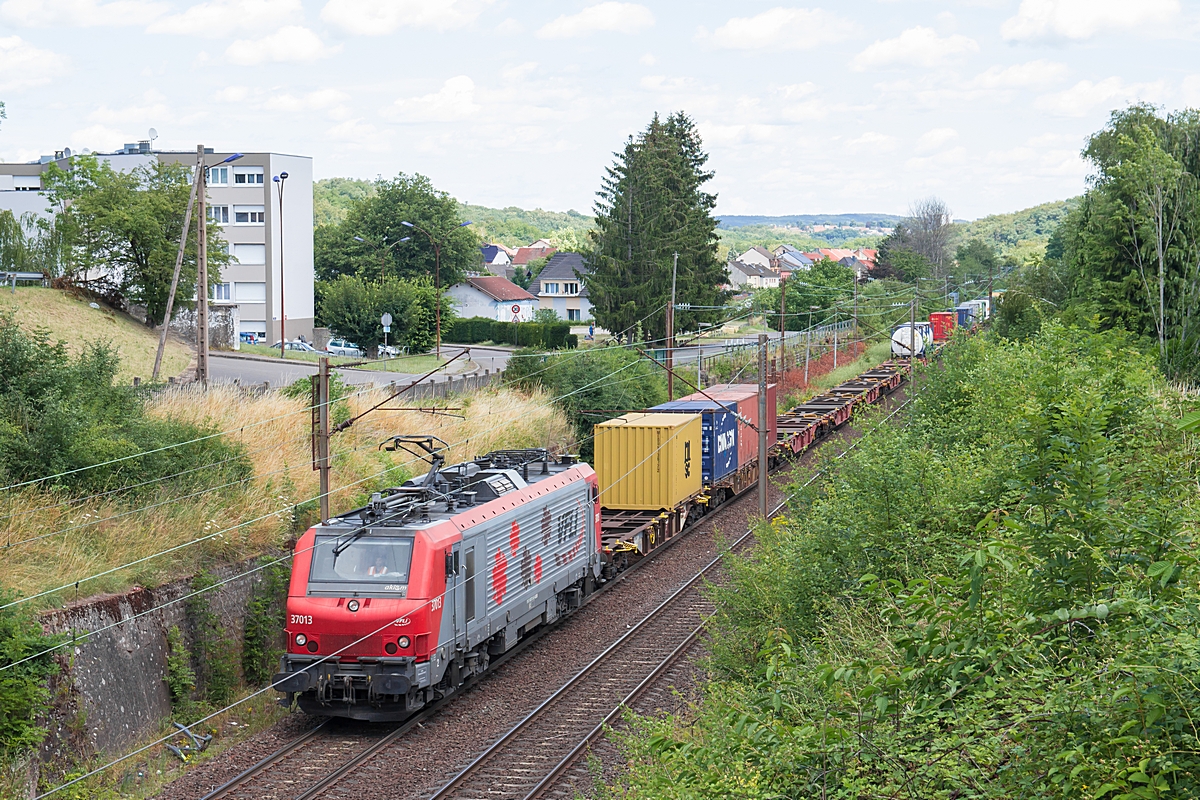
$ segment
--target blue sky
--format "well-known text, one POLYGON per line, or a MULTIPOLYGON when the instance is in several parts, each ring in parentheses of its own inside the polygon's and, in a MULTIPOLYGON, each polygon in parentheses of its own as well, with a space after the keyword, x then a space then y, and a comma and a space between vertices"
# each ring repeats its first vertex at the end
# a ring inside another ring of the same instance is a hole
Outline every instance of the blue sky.
POLYGON ((157 128, 159 148, 265 150, 313 156, 316 176, 371 177, 419 171, 463 201, 588 212, 605 167, 627 136, 644 127, 654 112, 686 111, 695 118, 710 153, 721 213, 904 212, 913 200, 936 193, 959 217, 974 218, 1080 193, 1088 171, 1078 151, 1114 108, 1138 99, 1173 108, 1200 105, 1200 7, 1177 0, 850 0, 827 4, 438 0, 0 0, 0 98, 7 102, 8 118, 0 127, 0 159, 25 161, 60 148, 112 150, 157 128))

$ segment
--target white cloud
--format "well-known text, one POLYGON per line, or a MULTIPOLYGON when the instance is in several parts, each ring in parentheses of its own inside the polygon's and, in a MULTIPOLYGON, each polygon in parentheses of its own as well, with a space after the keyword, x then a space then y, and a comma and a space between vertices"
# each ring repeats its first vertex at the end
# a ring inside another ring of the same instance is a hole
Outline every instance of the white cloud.
POLYGON ((656 64, 657 60, 655 56, 651 53, 647 53, 639 59, 639 63, 646 66, 652 66, 656 64))
POLYGON ((349 95, 338 89, 321 89, 298 96, 290 94, 272 95, 265 103, 266 109, 289 112, 296 112, 336 108, 349 99, 349 95))
POLYGON ((975 40, 956 34, 940 38, 934 29, 918 26, 903 31, 897 38, 876 41, 861 52, 854 63, 854 68, 859 71, 866 69, 909 66, 928 67, 938 66, 956 57, 979 51, 979 45, 975 40))
POLYGON ((468 0, 329 0, 320 13, 322 20, 353 34, 364 35, 387 35, 402 27, 430 27, 440 30, 460 28, 471 23, 478 17, 481 3, 468 0))
POLYGON ((51 51, 38 48, 18 36, 0 37, 0 89, 17 90, 45 84, 69 71, 69 62, 67 58, 51 51))
POLYGON ((872 131, 868 131, 856 138, 848 141, 847 145, 851 150, 864 151, 886 152, 896 149, 896 140, 892 136, 872 131))
POLYGON ((302 26, 287 26, 272 34, 257 40, 237 40, 226 49, 225 56, 232 64, 251 65, 267 62, 311 61, 326 57, 341 49, 340 45, 332 48, 324 44, 314 32, 302 26))
POLYGON ((544 25, 537 32, 537 37, 547 39, 570 38, 582 36, 597 32, 606 31, 634 34, 654 25, 655 19, 650 9, 643 5, 632 3, 615 2, 610 0, 587 8, 573 15, 563 15, 544 25))
MULTIPOLYGON (((710 37, 713 44, 722 48, 751 50, 804 49, 844 39, 854 32, 855 26, 848 21, 819 9, 792 8, 776 7, 752 17, 734 17, 716 29, 710 37)), ((702 30, 700 38, 707 38, 702 30)))
POLYGON ((234 103, 243 102, 251 97, 252 92, 248 87, 239 85, 230 86, 218 91, 214 96, 215 100, 222 103, 234 103))
POLYGON ((1200 106, 1200 74, 1195 74, 1187 77, 1182 81, 1181 88, 1182 100, 1183 104, 1189 107, 1195 107, 1200 106))
POLYGON ((519 82, 528 79, 536 69, 538 64, 532 61, 516 65, 509 66, 503 69, 501 74, 505 80, 513 82, 519 82))
POLYGON ((237 30, 254 30, 279 27, 291 21, 300 21, 303 16, 303 8, 299 0, 215 0, 191 6, 183 12, 158 19, 146 27, 149 33, 173 34, 216 37, 229 35, 230 21, 235 21, 237 30))
POLYGON ((971 82, 971 87, 987 89, 1010 89, 1044 85, 1060 79, 1068 72, 1068 67, 1064 64, 1040 59, 1007 67, 994 66, 976 76, 971 82))
POLYGON ((402 98, 395 101, 395 114, 400 122, 446 122, 462 120, 473 116, 481 107, 474 101, 475 85, 471 78, 465 75, 461 75, 446 80, 441 89, 437 92, 414 98, 402 98))
POLYGON ((116 0, 104 4, 96 0, 6 0, 0 7, 0 18, 13 25, 29 27, 78 27, 139 25, 166 12, 167 6, 160 2, 144 2, 140 0, 116 0))
POLYGON ((1162 83, 1146 84, 1126 84, 1119 78, 1114 76, 1098 82, 1083 80, 1066 90, 1040 96, 1034 101, 1035 108, 1060 116, 1081 117, 1098 110, 1116 108, 1136 101, 1158 99, 1165 94, 1162 83))
POLYGON ((928 153, 944 149, 945 145, 958 137, 958 132, 952 128, 936 128, 928 131, 919 138, 916 145, 918 152, 928 153))
POLYGON ((1024 40, 1054 38, 1086 39, 1106 30, 1125 31, 1131 28, 1169 22, 1180 10, 1179 0, 1022 0, 1017 14, 1004 22, 1001 28, 1002 37, 1009 40, 1024 40))

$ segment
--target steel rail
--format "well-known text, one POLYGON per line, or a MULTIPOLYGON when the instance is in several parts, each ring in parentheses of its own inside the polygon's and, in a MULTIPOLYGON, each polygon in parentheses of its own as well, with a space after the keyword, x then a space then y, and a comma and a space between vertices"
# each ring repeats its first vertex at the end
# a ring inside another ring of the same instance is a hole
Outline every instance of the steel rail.
POLYGON ((320 723, 266 757, 208 793, 202 796, 201 800, 217 800, 224 797, 237 788, 263 772, 289 755, 315 736, 330 723, 330 719, 326 719, 320 723))
MULTIPOLYGON (((656 619, 659 611, 674 602, 708 573, 730 552, 744 544, 754 533, 748 530, 720 553, 695 575, 561 687, 429 799, 438 800, 468 777, 468 773, 539 715, 556 699, 579 682, 615 650, 645 625, 656 619)), ((643 692, 693 644, 703 631, 707 618, 676 647, 585 736, 526 796, 532 798, 545 791, 618 714, 643 692)), ((298 795, 295 800, 311 800, 415 727, 430 717, 484 676, 478 676, 447 696, 431 703, 380 739, 367 745, 361 751, 298 795)), ((278 763, 326 728, 326 720, 206 795, 200 800, 217 800, 225 797, 278 763)), ((586 606, 606 590, 624 581, 631 572, 654 560, 662 552, 668 549, 703 520, 710 517, 711 513, 700 518, 600 587, 587 598, 581 606, 586 606)), ((517 656, 557 626, 546 626, 527 637, 515 647, 493 662, 492 669, 517 656)), ((752 487, 711 509, 715 512, 746 498, 754 491, 752 487)), ((791 499, 786 497, 769 511, 768 518, 774 517, 791 499)), ((878 424, 884 424, 912 401, 907 399, 878 424)), ((859 445, 857 439, 836 457, 841 459, 859 445)), ((828 433, 814 440, 805 451, 809 451, 828 438, 828 433)), ((822 470, 810 477, 803 486, 808 486, 826 471, 822 470)))

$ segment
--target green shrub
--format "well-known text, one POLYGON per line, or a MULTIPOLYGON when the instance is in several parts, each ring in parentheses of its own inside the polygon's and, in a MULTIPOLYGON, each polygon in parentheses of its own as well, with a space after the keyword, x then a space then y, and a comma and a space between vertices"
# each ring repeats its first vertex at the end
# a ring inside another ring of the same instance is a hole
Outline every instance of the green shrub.
POLYGON ((481 317, 454 320, 445 333, 445 341, 462 344, 475 344, 486 341, 549 350, 574 348, 578 341, 577 336, 570 335, 570 324, 566 322, 501 322, 481 317))
MULTIPOLYGON (((59 671, 53 653, 44 652, 64 642, 66 637, 45 635, 35 615, 26 604, 0 609, 0 759, 7 761, 22 751, 36 746, 42 741, 45 731, 38 719, 48 707, 50 696, 48 679, 59 671)), ((10 593, 0 590, 0 606, 11 602, 16 598, 10 593)))
POLYGON ((290 570, 286 564, 275 564, 262 570, 260 580, 254 585, 245 615, 242 660, 243 674, 247 683, 253 686, 261 686, 269 683, 278 665, 278 660, 282 653, 282 633, 284 629, 287 592, 290 570))
POLYGON ((115 384, 118 355, 104 343, 89 343, 78 356, 71 356, 65 342, 51 342, 47 330, 24 331, 11 317, 0 312, 0 481, 11 483, 60 474, 48 486, 60 486, 72 491, 96 491, 186 472, 164 486, 154 484, 144 492, 171 491, 180 494, 246 477, 251 468, 239 449, 220 438, 201 439, 215 432, 212 428, 178 420, 150 418, 144 414, 146 390, 115 384))
POLYGON ((188 617, 195 635, 193 659, 196 681, 205 701, 211 706, 220 707, 228 702, 238 685, 237 657, 231 637, 221 624, 218 615, 211 610, 212 591, 207 591, 217 583, 216 577, 206 571, 201 571, 191 580, 192 593, 199 592, 185 601, 188 617))

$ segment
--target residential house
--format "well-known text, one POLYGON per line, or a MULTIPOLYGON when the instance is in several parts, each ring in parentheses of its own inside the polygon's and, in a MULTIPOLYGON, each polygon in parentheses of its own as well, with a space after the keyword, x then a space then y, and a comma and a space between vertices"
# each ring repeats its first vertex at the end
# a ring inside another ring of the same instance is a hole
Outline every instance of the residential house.
POLYGON ((512 263, 512 259, 507 250, 502 245, 494 244, 486 244, 481 247, 483 263, 486 267, 495 265, 498 266, 506 266, 512 263))
POLYGON ((512 258, 512 263, 514 267, 520 266, 523 267, 527 266, 530 261, 548 257, 554 254, 556 250, 547 239, 539 239, 528 246, 518 248, 512 258))
POLYGON ((798 251, 792 252, 785 252, 777 256, 775 260, 775 269, 782 274, 798 271, 805 271, 811 269, 814 262, 804 254, 798 251))
POLYGON ((740 260, 735 260, 727 264, 729 280, 729 285, 736 289, 749 290, 764 288, 778 288, 780 277, 778 273, 768 267, 753 263, 747 263, 740 260))
POLYGON ((772 254, 763 247, 759 246, 755 246, 738 256, 738 260, 746 264, 755 264, 770 269, 772 265, 772 254))
POLYGON ((447 293, 456 306, 456 311, 460 317, 480 317, 507 322, 523 322, 532 321, 536 306, 536 297, 505 278, 496 276, 467 277, 463 282, 450 287, 447 293))
POLYGON ((538 297, 540 309, 553 309, 561 319, 572 322, 581 322, 592 318, 592 307, 585 282, 581 278, 589 272, 581 254, 563 251, 552 256, 530 287, 530 291, 538 297))

